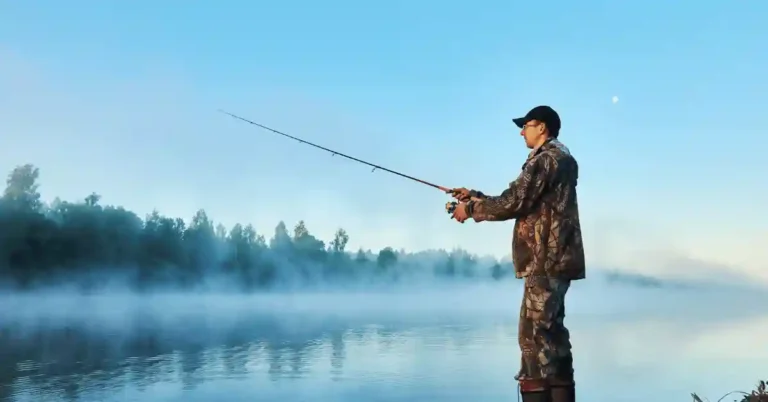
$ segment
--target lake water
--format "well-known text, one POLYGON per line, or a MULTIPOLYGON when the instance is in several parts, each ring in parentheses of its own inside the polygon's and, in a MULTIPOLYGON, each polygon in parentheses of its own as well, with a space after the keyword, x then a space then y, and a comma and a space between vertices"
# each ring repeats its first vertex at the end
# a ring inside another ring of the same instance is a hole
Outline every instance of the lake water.
MULTIPOLYGON (((519 362, 516 330, 521 292, 519 281, 494 285, 472 285, 392 292, 276 294, 248 296, 232 295, 76 296, 54 295, 0 296, 0 401, 318 401, 322 402, 399 401, 517 401, 515 375, 519 362)), ((715 400, 733 389, 750 389, 759 379, 768 377, 768 300, 757 293, 650 290, 599 286, 575 283, 569 295, 567 323, 572 333, 579 398, 583 401, 690 401, 694 391, 715 400)))

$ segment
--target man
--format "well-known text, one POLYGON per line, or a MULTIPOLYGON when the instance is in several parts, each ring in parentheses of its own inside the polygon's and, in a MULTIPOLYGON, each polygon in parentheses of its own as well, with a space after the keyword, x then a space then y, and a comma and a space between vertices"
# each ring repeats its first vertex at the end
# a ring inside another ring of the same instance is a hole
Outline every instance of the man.
POLYGON ((498 196, 487 196, 480 192, 463 188, 453 190, 453 196, 460 201, 453 213, 453 218, 462 223, 471 217, 476 222, 516 219, 512 245, 516 278, 524 278, 525 285, 519 325, 519 342, 522 355, 521 369, 517 377, 524 402, 575 402, 575 388, 569 332, 564 325, 564 298, 572 280, 585 279, 585 264, 576 193, 579 166, 568 150, 558 139, 561 123, 558 114, 549 106, 537 106, 524 117, 512 120, 520 128, 527 147, 532 150, 522 168, 522 173, 498 196))

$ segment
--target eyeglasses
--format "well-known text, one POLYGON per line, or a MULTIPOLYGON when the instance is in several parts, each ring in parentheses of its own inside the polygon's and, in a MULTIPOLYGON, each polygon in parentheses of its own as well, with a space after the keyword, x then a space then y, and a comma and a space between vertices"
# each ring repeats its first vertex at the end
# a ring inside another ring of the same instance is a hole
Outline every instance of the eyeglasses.
POLYGON ((522 130, 527 130, 525 129, 530 128, 538 126, 542 124, 541 122, 538 122, 534 124, 525 124, 522 126, 522 130))

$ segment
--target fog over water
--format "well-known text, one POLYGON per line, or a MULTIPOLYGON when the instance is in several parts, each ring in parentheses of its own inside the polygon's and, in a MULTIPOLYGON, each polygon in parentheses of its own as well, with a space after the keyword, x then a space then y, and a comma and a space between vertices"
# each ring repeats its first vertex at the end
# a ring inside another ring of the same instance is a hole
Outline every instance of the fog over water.
MULTIPOLYGON (((515 401, 516 383, 513 378, 519 364, 516 329, 521 293, 520 281, 506 280, 487 284, 461 284, 369 291, 271 293, 248 295, 206 293, 104 294, 87 296, 52 292, 13 293, 0 297, 0 397, 14 401, 141 401, 363 401, 515 401)), ((733 389, 749 389, 766 374, 768 321, 764 298, 758 291, 641 288, 624 285, 591 284, 587 282, 575 283, 569 295, 567 323, 572 332, 580 394, 594 401, 690 401, 690 391, 715 398, 733 389)))
MULTIPOLYGON (((513 279, 511 261, 473 255, 463 250, 346 250, 350 235, 341 227, 327 243, 315 236, 302 220, 290 228, 281 221, 268 236, 263 229, 239 223, 228 229, 200 210, 188 221, 154 212, 143 218, 121 207, 100 205, 100 195, 93 193, 81 201, 42 201, 38 189, 38 168, 27 163, 10 172, 0 203, 0 399, 11 401, 317 401, 321 402, 398 401, 515 401, 519 353, 516 330, 523 282, 513 279)), ((567 299, 567 324, 572 333, 579 395, 591 401, 689 401, 691 391, 714 398, 734 389, 748 390, 768 373, 768 305, 764 289, 737 275, 728 274, 727 282, 703 267, 698 281, 662 279, 590 267, 587 280, 573 283, 567 299)))

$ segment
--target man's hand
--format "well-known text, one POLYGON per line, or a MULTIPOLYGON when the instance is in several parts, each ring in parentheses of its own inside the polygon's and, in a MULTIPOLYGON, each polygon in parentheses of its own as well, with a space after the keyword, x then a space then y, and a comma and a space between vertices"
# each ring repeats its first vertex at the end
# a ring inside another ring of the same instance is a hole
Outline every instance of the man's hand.
POLYGON ((471 197, 470 192, 471 191, 465 188, 456 188, 451 190, 451 195, 456 199, 461 202, 465 202, 469 201, 471 197))
POLYGON ((456 220, 460 223, 464 223, 469 217, 467 213, 467 204, 462 202, 457 204, 453 212, 452 217, 452 218, 456 220))

